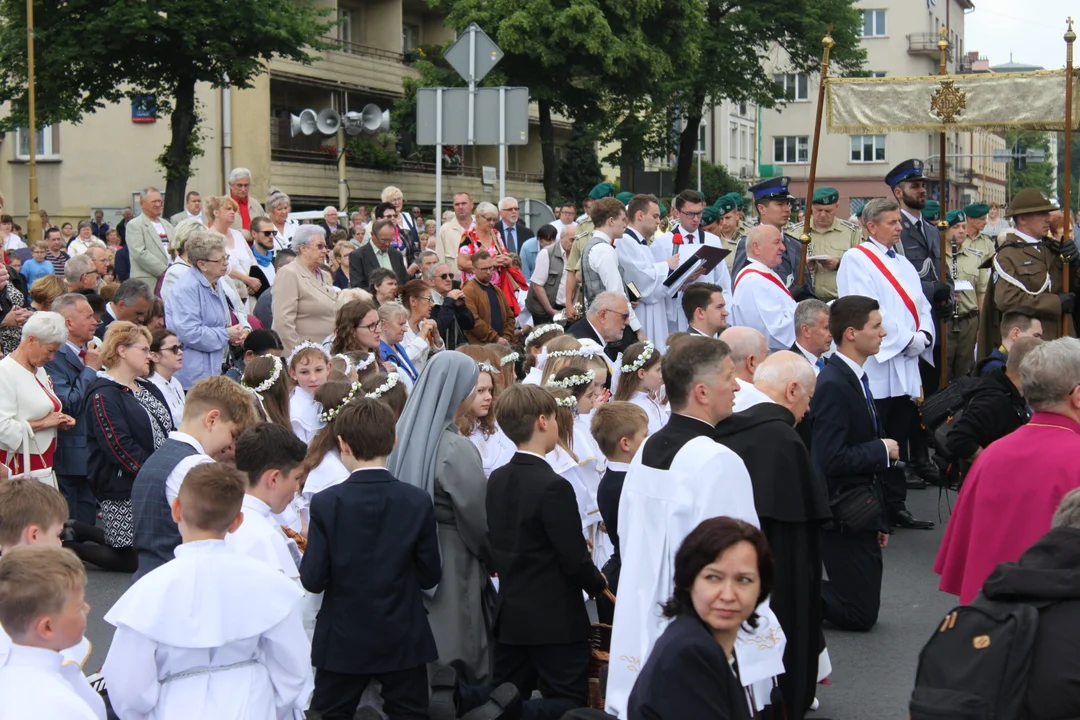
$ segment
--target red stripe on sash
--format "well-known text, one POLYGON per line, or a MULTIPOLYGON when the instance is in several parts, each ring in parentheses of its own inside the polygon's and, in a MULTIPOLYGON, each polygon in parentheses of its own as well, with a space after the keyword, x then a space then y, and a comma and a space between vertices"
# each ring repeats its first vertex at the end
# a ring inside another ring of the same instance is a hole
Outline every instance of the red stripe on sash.
POLYGON ((754 268, 748 268, 739 274, 735 280, 733 288, 733 293, 739 282, 746 274, 753 273, 757 274, 765 278, 777 286, 787 294, 789 298, 793 298, 790 291, 784 285, 774 274, 761 271, 754 268))
POLYGON ((890 271, 873 251, 863 245, 860 245, 855 248, 861 250, 885 277, 899 295, 904 304, 914 319, 916 324, 916 331, 921 330, 920 321, 916 306, 912 299, 890 271))

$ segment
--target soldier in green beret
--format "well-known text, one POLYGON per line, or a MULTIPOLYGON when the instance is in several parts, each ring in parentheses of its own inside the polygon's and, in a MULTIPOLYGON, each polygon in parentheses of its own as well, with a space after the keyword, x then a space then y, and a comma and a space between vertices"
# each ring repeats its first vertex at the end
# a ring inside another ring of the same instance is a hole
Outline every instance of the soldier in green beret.
MULTIPOLYGON (((858 225, 836 216, 840 197, 836 188, 824 186, 815 189, 812 199, 812 217, 809 230, 811 241, 807 251, 808 262, 807 267, 814 275, 815 293, 819 299, 827 302, 838 298, 837 279, 837 270, 844 254, 862 242, 862 231, 858 225)), ((801 232, 801 225, 795 232, 801 232)))
POLYGON ((618 193, 615 197, 624 205, 628 205, 635 195, 633 192, 626 191, 618 193))
POLYGON ((725 260, 730 273, 733 263, 736 249, 740 241, 745 235, 739 232, 739 212, 735 197, 737 193, 730 193, 719 198, 710 209, 717 211, 716 227, 706 228, 721 240, 722 247, 730 251, 725 260))
POLYGON ((996 250, 995 240, 984 232, 987 222, 987 216, 990 211, 990 205, 983 203, 974 203, 964 208, 964 212, 967 218, 967 240, 965 244, 967 249, 980 255, 985 262, 996 250))
POLYGON ((979 324, 979 308, 988 285, 988 271, 981 269, 984 257, 971 251, 964 243, 967 239, 966 214, 961 210, 951 210, 945 215, 948 226, 946 238, 946 268, 951 278, 955 297, 954 314, 948 321, 949 332, 947 345, 949 380, 965 375, 971 370, 975 361, 975 349, 979 324))
POLYGON ((925 205, 921 213, 924 219, 930 222, 937 222, 940 216, 940 205, 938 201, 932 200, 927 200, 925 205))
POLYGON ((719 210, 714 206, 707 206, 703 208, 701 220, 701 228, 710 233, 717 234, 717 230, 716 226, 719 218, 719 210))

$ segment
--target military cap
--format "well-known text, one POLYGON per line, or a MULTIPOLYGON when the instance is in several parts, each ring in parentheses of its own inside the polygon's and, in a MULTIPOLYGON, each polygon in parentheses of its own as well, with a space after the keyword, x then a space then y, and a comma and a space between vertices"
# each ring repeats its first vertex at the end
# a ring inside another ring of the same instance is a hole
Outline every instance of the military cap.
POLYGON ((1008 205, 1006 216, 1011 217, 1018 215, 1030 213, 1051 212, 1059 209, 1045 197, 1041 191, 1035 188, 1025 188, 1016 193, 1008 205))
POLYGON ((969 205, 964 208, 965 215, 969 218, 979 219, 986 216, 990 210, 990 205, 983 203, 975 203, 969 205))
POLYGON ((714 205, 719 206, 719 201, 725 198, 730 200, 735 209, 741 209, 745 207, 745 198, 743 193, 734 191, 722 196, 714 205))
POLYGON ((662 218, 666 217, 668 214, 668 209, 662 202, 658 204, 659 212, 662 218))
POLYGON ((596 200, 615 196, 614 186, 611 183, 605 182, 597 185, 592 188, 589 193, 589 198, 596 200))
POLYGON ((718 217, 725 215, 736 210, 738 206, 730 194, 720 197, 711 208, 717 211, 718 217))
POLYGON ((714 206, 707 206, 702 210, 701 225, 706 226, 711 225, 717 221, 720 215, 719 209, 714 206))
POLYGON ((940 215, 940 206, 938 201, 932 200, 927 200, 926 204, 921 213, 924 219, 931 221, 936 221, 940 215))
POLYGON ((922 160, 917 159, 909 159, 895 166, 885 177, 885 181, 891 188, 895 188, 900 182, 922 181, 929 180, 923 173, 924 168, 922 160))
POLYGON ((615 196, 618 201, 624 205, 629 205, 629 204, 635 195, 635 193, 627 191, 619 193, 615 196))
POLYGON ((788 187, 790 179, 786 176, 778 176, 780 177, 771 178, 764 180, 750 187, 749 191, 753 194, 755 202, 763 200, 793 200, 792 196, 788 193, 788 187))
POLYGON ((967 217, 963 210, 951 210, 946 213, 946 220, 949 226, 952 227, 959 223, 966 221, 967 217))
POLYGON ((829 205, 839 203, 839 192, 834 188, 825 186, 816 188, 813 195, 812 204, 829 205))

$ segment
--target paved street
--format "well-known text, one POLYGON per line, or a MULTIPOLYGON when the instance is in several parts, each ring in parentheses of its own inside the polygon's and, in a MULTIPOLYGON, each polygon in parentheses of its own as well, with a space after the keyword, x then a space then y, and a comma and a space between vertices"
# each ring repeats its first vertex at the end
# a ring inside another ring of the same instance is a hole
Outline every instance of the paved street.
MULTIPOLYGON (((885 556, 885 574, 880 620, 872 632, 864 634, 827 630, 826 635, 834 669, 831 686, 819 686, 821 709, 807 718, 830 718, 834 720, 903 720, 913 683, 918 653, 940 618, 955 602, 955 598, 937 591, 937 576, 932 573, 932 564, 944 529, 940 522, 933 531, 902 530, 893 535, 885 556)), ((129 584, 128 576, 89 569, 90 581, 86 596, 92 607, 87 633, 93 645, 93 652, 86 667, 88 672, 95 672, 103 662, 113 630, 101 617, 129 584)), ((938 521, 938 491, 934 488, 909 493, 909 507, 918 518, 938 521)), ((948 505, 941 499, 941 515, 947 517, 948 505)))

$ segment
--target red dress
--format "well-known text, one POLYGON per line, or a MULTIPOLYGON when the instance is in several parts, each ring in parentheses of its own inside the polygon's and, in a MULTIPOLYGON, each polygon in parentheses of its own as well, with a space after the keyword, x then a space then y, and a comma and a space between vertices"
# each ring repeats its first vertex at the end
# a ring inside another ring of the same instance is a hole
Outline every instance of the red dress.
MULTIPOLYGON (((48 469, 52 468, 57 441, 55 435, 50 445, 39 454, 34 452, 35 448, 30 448, 30 466, 28 470, 22 468, 23 451, 20 449, 10 455, 10 468, 14 476, 24 472, 48 469)), ((35 378, 39 385, 52 402, 54 411, 60 412, 62 408, 61 404, 51 391, 35 378)))

